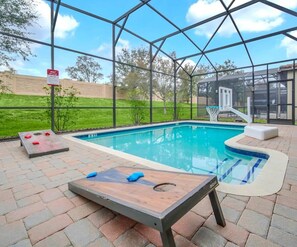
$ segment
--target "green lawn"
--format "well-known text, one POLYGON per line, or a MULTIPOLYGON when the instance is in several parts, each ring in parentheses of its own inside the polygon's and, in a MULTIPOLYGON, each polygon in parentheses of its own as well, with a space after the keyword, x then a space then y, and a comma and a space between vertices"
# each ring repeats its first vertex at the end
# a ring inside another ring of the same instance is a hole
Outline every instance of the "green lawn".
MULTIPOLYGON (((71 131, 87 129, 105 128, 109 128, 113 126, 112 111, 112 99, 86 98, 79 97, 75 105, 77 107, 96 107, 91 109, 71 109, 71 117, 74 121, 65 129, 71 131), (99 109, 99 107, 106 107, 108 108, 99 109)), ((11 137, 15 137, 20 132, 31 130, 50 129, 50 123, 47 109, 0 109, 0 138, 11 137)), ((7 94, 2 96, 0 93, 0 107, 47 107, 47 96, 31 96, 7 94)), ((117 127, 133 125, 131 114, 130 103, 126 100, 117 100, 116 105, 117 103, 116 115, 117 127)), ((153 101, 153 122, 158 122, 173 121, 173 103, 171 102, 167 103, 167 111, 164 115, 163 102, 153 101)), ((178 105, 178 119, 183 120, 190 119, 190 104, 183 103, 178 105)), ((197 114, 196 104, 193 104, 193 119, 204 120, 208 121, 209 117, 204 107, 200 107, 197 114)), ((149 103, 147 103, 147 108, 144 109, 145 117, 141 123, 146 124, 150 122, 149 116, 149 103)), ((219 121, 228 122, 234 122, 234 118, 224 118, 220 117, 219 121)), ((263 123, 265 120, 256 120, 256 122, 263 123)))
MULTIPOLYGON (((31 130, 48 129, 50 128, 49 118, 46 109, 0 109, 0 138, 6 137, 17 136, 19 132, 31 130)), ((73 122, 66 130, 75 130, 112 127, 113 123, 112 114, 112 108, 101 109, 96 108, 92 109, 71 109, 73 122)), ((5 95, 0 95, 0 107, 47 107, 47 96, 31 96, 7 94, 5 95)), ((116 112, 117 126, 122 126, 133 125, 133 122, 131 118, 131 110, 126 108, 131 106, 128 100, 117 100, 117 108, 116 112)), ((163 102, 153 102, 153 122, 173 121, 173 104, 169 102, 166 114, 163 111, 163 102)), ((112 99, 84 98, 79 98, 75 105, 76 107, 112 107, 112 99)), ((190 119, 190 104, 182 103, 184 104, 179 105, 178 116, 179 119, 190 119)), ((149 108, 144 109, 146 118, 141 122, 144 124, 149 122, 149 108)), ((196 114, 194 109, 197 105, 193 105, 193 116, 196 114)))

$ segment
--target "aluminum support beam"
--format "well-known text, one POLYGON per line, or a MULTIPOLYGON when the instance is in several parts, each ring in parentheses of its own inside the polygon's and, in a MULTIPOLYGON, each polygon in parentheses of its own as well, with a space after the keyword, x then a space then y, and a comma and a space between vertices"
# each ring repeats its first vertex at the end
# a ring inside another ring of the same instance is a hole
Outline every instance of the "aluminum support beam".
POLYGON ((129 15, 127 15, 123 23, 123 24, 120 28, 120 30, 115 41, 115 46, 117 44, 123 30, 123 28, 124 28, 129 17, 129 15))
POLYGON ((223 1, 224 0, 220 0, 221 3, 226 11, 232 22, 237 32, 240 37, 241 41, 242 41, 245 48, 246 52, 248 56, 252 66, 254 65, 253 61, 251 57, 248 49, 239 29, 234 20, 234 19, 231 14, 229 10, 223 1))
POLYGON ((114 21, 113 23, 115 24, 117 23, 128 16, 132 13, 134 12, 143 6, 148 2, 151 0, 141 0, 141 3, 140 3, 131 9, 121 16, 115 20, 114 21))
MULTIPOLYGON (((153 56, 151 61, 153 62, 155 59, 157 55, 161 49, 166 40, 167 39, 164 39, 159 46, 157 50, 153 56)), ((152 46, 152 44, 149 45, 152 46)))
POLYGON ((294 11, 279 5, 266 0, 260 0, 260 2, 262 2, 264 4, 279 10, 286 13, 294 16, 297 17, 297 12, 294 11))
MULTIPOLYGON (((53 85, 49 86, 51 87, 51 129, 54 133, 55 131, 55 89, 53 85)), ((55 65, 54 64, 54 28, 51 28, 51 65, 51 69, 54 69, 55 65)), ((51 27, 54 27, 54 3, 52 0, 51 5, 51 27)))
MULTIPOLYGON (((155 43, 167 38, 174 36, 178 34, 182 31, 184 32, 185 32, 194 28, 202 25, 212 21, 219 18, 224 17, 227 13, 225 12, 223 12, 216 15, 201 21, 189 26, 184 28, 180 31, 176 31, 172 33, 159 38, 151 42, 155 43)), ((238 6, 231 9, 230 12, 231 13, 252 5, 260 1, 261 0, 253 0, 238 6)))
POLYGON ((113 127, 116 128, 116 76, 115 59, 116 53, 115 55, 116 50, 115 37, 115 25, 112 25, 112 55, 113 65, 112 69, 113 69, 112 77, 113 101, 113 127))
POLYGON ((177 73, 176 65, 176 61, 174 61, 174 121, 178 120, 177 119, 177 107, 176 100, 177 96, 176 98, 177 95, 176 88, 177 90, 176 85, 176 71, 177 73))
POLYGON ((56 24, 59 11, 61 2, 61 0, 58 0, 56 10, 54 16, 53 22, 51 26, 52 31, 56 30, 55 29, 56 24))
POLYGON ((294 40, 295 41, 297 41, 297 38, 294 36, 288 33, 284 33, 284 35, 294 40))
MULTIPOLYGON (((245 40, 245 43, 249 43, 257 41, 263 39, 268 38, 279 35, 289 32, 291 32, 297 30, 297 27, 292 27, 294 28, 290 28, 283 30, 279 31, 264 35, 249 39, 245 40)), ((241 41, 239 42, 237 42, 227 45, 216 48, 210 49, 211 50, 207 50, 203 53, 209 53, 225 49, 236 46, 241 45, 244 43, 241 41)), ((194 54, 178 58, 179 59, 190 58, 196 56, 202 55, 202 53, 196 53, 194 54)))
POLYGON ((152 50, 152 46, 150 43, 150 48, 149 52, 150 56, 150 79, 149 77, 150 81, 150 89, 149 87, 150 93, 149 95, 150 99, 150 123, 154 122, 153 121, 153 110, 152 112, 153 104, 152 105, 153 97, 153 69, 152 71, 153 65, 152 67, 153 59, 152 50))
POLYGON ((292 125, 295 125, 295 110, 296 110, 295 108, 296 104, 295 99, 296 101, 295 93, 296 87, 295 83, 296 85, 296 60, 294 60, 293 63, 293 74, 292 91, 293 91, 292 96, 292 125))
POLYGON ((193 117, 193 101, 192 103, 193 99, 193 78, 191 75, 190 80, 190 118, 192 121, 193 117))
MULTIPOLYGON (((199 46, 183 31, 175 24, 161 13, 156 9, 154 7, 147 3, 146 5, 150 8, 161 17, 169 23, 174 27, 182 34, 186 37, 186 39, 190 41, 190 43, 192 43, 199 51, 203 53, 203 52, 199 46)), ((215 69, 215 68, 210 59, 205 55, 205 57, 213 68, 215 69)), ((189 75, 188 72, 187 74, 189 75)))

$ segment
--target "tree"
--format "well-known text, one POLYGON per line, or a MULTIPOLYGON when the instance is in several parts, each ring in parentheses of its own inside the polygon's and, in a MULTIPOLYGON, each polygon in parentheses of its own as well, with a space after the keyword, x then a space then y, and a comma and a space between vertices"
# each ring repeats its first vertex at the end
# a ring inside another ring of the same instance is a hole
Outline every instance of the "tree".
MULTIPOLYGON (((154 68, 156 71, 160 71, 161 73, 156 72, 155 74, 154 72, 153 83, 153 94, 163 102, 163 113, 165 114, 167 113, 166 104, 169 100, 173 101, 174 91, 173 93, 174 85, 173 77, 174 69, 174 63, 168 58, 157 56, 154 64, 155 64, 154 68)), ((171 57, 175 57, 175 53, 171 53, 171 57)))
POLYGON ((123 48, 117 56, 117 61, 121 62, 116 64, 116 80, 118 85, 121 90, 129 91, 137 89, 139 95, 141 95, 142 99, 148 99, 149 97, 149 53, 147 49, 143 48, 139 48, 130 50, 123 48), (141 68, 146 68, 143 70, 130 65, 134 65, 141 68))
MULTIPOLYGON (((179 69, 177 74, 179 78, 178 77, 177 92, 177 96, 178 102, 184 102, 189 103, 190 99, 190 78, 188 74, 191 74, 194 68, 194 66, 188 63, 186 63, 183 67, 183 69, 179 69)), ((192 90, 193 92, 193 89, 192 90)))
POLYGON ((116 65, 116 79, 119 89, 125 91, 129 100, 130 106, 130 117, 134 124, 138 125, 144 120, 146 111, 145 110, 146 105, 146 101, 149 97, 149 71, 137 68, 133 66, 125 65, 129 64, 144 68, 149 68, 149 53, 145 48, 141 48, 129 50, 124 48, 117 56, 117 61, 120 61, 116 65))
POLYGON ((70 67, 72 66, 66 68, 66 71, 70 77, 70 78, 75 79, 80 81, 93 82, 99 82, 97 81, 103 78, 103 74, 98 71, 102 71, 101 65, 97 62, 92 57, 84 56, 78 56, 77 59, 75 66, 70 67))
POLYGON ((5 82, 4 80, 6 80, 12 77, 12 74, 13 76, 15 72, 12 68, 11 70, 2 72, 0 75, 1 76, 0 79, 0 95, 13 93, 9 86, 5 82))
POLYGON ((235 64, 234 65, 234 61, 232 61, 229 59, 226 60, 222 63, 224 64, 216 64, 216 68, 218 72, 219 77, 220 76, 225 75, 230 75, 235 73, 235 69, 237 68, 235 64))
MULTIPOLYGON (((22 37, 27 37, 30 33, 26 30, 34 24, 37 19, 35 8, 35 4, 33 0, 1 0, 0 9, 0 30, 6 33, 22 37)), ((20 56, 23 60, 28 60, 29 55, 32 55, 29 42, 21 39, 4 35, 0 35, 0 66, 3 66, 9 69, 12 69, 11 62, 15 61, 20 56)))

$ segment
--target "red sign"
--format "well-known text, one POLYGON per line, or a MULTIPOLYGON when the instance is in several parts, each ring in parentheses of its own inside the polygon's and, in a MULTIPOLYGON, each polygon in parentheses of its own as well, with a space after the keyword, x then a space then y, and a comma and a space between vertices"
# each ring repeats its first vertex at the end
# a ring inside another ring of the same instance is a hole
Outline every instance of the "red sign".
POLYGON ((50 85, 54 86, 59 85, 59 71, 57 70, 51 69, 47 69, 47 84, 50 85))

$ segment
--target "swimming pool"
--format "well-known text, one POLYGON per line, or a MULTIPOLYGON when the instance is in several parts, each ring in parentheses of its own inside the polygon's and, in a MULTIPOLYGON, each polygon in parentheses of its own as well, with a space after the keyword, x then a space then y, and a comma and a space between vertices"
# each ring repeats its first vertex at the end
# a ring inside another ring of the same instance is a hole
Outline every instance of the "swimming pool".
POLYGON ((97 133, 75 136, 76 138, 123 152, 149 160, 192 173, 217 175, 219 180, 226 183, 235 184, 248 184, 253 182, 265 164, 268 158, 267 154, 245 151, 225 146, 224 142, 229 139, 243 132, 243 126, 229 125, 219 125, 195 123, 177 123, 164 125, 116 131, 111 131, 104 133, 97 133))

